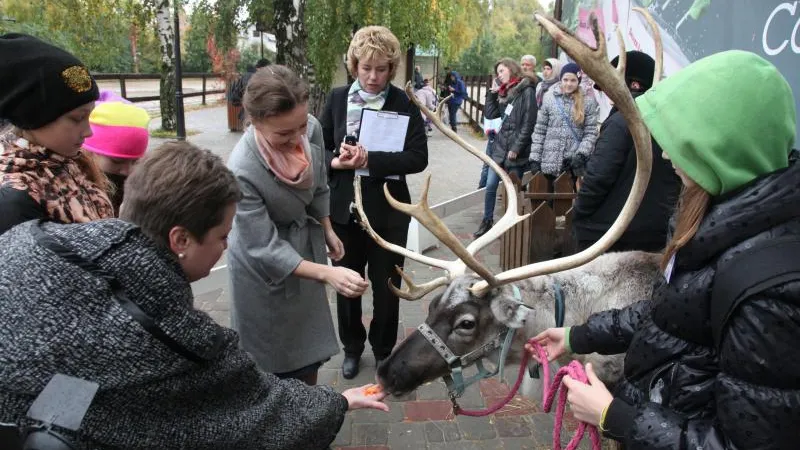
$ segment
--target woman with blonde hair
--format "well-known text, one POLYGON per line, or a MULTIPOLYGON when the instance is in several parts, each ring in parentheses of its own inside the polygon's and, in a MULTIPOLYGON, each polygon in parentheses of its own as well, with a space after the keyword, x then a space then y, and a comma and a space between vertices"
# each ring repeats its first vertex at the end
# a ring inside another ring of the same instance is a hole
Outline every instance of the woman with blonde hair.
POLYGON ((400 202, 411 202, 405 175, 421 172, 428 164, 428 151, 424 124, 419 111, 409 100, 405 92, 391 84, 403 53, 396 37, 386 27, 370 26, 356 31, 347 53, 349 71, 355 80, 352 84, 334 89, 329 95, 321 118, 331 193, 330 212, 334 230, 343 242, 345 256, 335 264, 352 269, 363 276, 367 265, 373 292, 373 315, 368 334, 362 322, 361 297, 349 298, 341 294, 337 295, 337 311, 340 338, 344 347, 343 376, 348 379, 355 377, 359 370, 359 362, 368 337, 377 363, 390 354, 397 340, 399 300, 387 287, 387 278, 399 287, 400 277, 394 268, 403 266, 403 257, 379 247, 358 224, 352 206, 354 199, 354 178, 358 169, 365 171, 361 181, 364 210, 373 228, 388 241, 405 247, 410 217, 390 207, 384 196, 383 185, 400 202), (402 151, 372 151, 357 142, 360 131, 362 111, 366 108, 399 113, 410 116, 402 151))
POLYGON ((297 378, 311 385, 316 384, 318 368, 339 351, 324 284, 329 284, 341 295, 348 298, 360 296, 368 284, 356 272, 347 268, 328 266, 327 257, 338 262, 344 255, 343 245, 331 225, 329 191, 322 133, 319 122, 308 113, 308 85, 286 66, 272 65, 255 72, 246 87, 243 104, 252 122, 229 158, 228 165, 236 176, 243 194, 238 204, 231 235, 228 257, 232 303, 232 326, 241 334, 241 347, 251 354, 261 369, 284 378, 297 378))
POLYGON ((552 180, 564 171, 571 171, 573 177, 579 177, 583 175, 586 163, 593 150, 598 134, 598 107, 594 99, 585 95, 580 88, 581 72, 577 64, 570 63, 563 66, 560 75, 560 83, 549 91, 544 97, 538 116, 532 139, 530 158, 532 172, 540 171, 552 180))

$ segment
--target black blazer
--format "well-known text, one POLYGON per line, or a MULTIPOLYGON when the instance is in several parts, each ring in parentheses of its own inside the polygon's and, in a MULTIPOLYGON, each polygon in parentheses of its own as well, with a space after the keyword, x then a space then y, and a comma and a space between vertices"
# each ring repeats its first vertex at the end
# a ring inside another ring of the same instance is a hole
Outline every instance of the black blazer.
MULTIPOLYGON (((365 212, 372 226, 377 229, 393 226, 407 226, 410 219, 407 215, 392 208, 384 198, 383 185, 387 184, 390 192, 394 198, 402 202, 410 202, 410 196, 405 178, 406 174, 419 173, 427 167, 428 161, 427 139, 424 124, 418 108, 410 102, 405 92, 392 85, 389 90, 383 110, 410 114, 410 119, 403 152, 378 152, 370 151, 368 162, 369 177, 362 177, 362 195, 365 212), (387 180, 383 178, 390 175, 400 175, 400 180, 387 180)), ((347 95, 350 85, 333 89, 329 95, 320 122, 322 124, 331 200, 330 217, 333 222, 347 224, 350 219, 350 205, 354 198, 354 170, 342 170, 332 169, 330 164, 334 157, 333 151, 339 148, 346 134, 347 95)))

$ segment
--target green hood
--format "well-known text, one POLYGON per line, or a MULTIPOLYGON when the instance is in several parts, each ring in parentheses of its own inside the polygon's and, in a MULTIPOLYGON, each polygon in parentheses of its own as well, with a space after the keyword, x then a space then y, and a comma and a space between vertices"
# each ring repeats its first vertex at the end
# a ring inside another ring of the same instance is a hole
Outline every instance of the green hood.
POLYGON ((676 166, 712 195, 720 195, 735 189, 763 175, 788 166, 788 155, 794 143, 796 113, 793 95, 789 84, 772 64, 754 53, 732 50, 715 54, 696 61, 663 81, 636 100, 644 121, 654 138, 676 166))

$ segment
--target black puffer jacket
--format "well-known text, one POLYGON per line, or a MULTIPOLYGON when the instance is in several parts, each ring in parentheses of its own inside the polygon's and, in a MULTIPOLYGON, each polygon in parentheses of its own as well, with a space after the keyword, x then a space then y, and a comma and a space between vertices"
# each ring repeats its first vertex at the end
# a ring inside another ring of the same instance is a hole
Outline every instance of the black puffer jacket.
POLYGON ((523 166, 527 165, 532 143, 531 137, 536 123, 538 110, 535 96, 536 80, 525 75, 519 83, 511 89, 505 97, 501 97, 495 92, 487 91, 484 114, 487 119, 495 119, 503 116, 511 104, 511 112, 503 121, 500 129, 496 135, 490 155, 495 162, 506 168, 523 166), (517 153, 516 160, 508 160, 507 155, 512 151, 517 153))
MULTIPOLYGON (((586 248, 601 238, 618 217, 631 190, 636 172, 636 155, 632 135, 622 114, 615 108, 603 123, 592 155, 587 164, 586 174, 583 179, 574 208, 573 226, 576 237, 581 247, 586 248)), ((626 250, 661 251, 665 246, 669 219, 673 212, 681 187, 681 183, 670 162, 662 158, 662 149, 651 138, 653 163, 652 170, 645 195, 635 216, 620 239, 615 244, 612 250, 626 250)))
POLYGON ((625 378, 617 389, 605 423, 608 433, 624 442, 627 449, 795 449, 800 447, 800 359, 796 356, 800 341, 800 282, 789 282, 750 296, 729 318, 718 350, 714 344, 709 324, 711 292, 717 266, 746 249, 755 249, 778 236, 800 236, 800 165, 794 164, 789 168, 767 175, 734 192, 715 199, 694 238, 677 253, 671 282, 657 285, 651 302, 640 302, 626 309, 608 311, 594 315, 584 325, 571 329, 570 344, 576 353, 598 352, 608 354, 628 352, 625 361, 625 378))

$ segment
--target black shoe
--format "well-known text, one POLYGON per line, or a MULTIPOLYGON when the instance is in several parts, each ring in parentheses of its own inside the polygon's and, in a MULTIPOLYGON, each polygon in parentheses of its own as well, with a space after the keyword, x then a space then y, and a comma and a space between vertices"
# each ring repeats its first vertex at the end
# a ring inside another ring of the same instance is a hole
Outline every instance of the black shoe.
POLYGON ((451 128, 453 132, 457 132, 457 127, 455 126, 451 126, 451 128))
POLYGON ((360 357, 352 355, 345 355, 342 365, 342 374, 345 379, 353 379, 359 372, 359 367, 360 357))
POLYGON ((493 220, 491 220, 483 219, 478 229, 473 235, 474 238, 478 238, 483 235, 490 229, 492 228, 493 224, 493 220))

